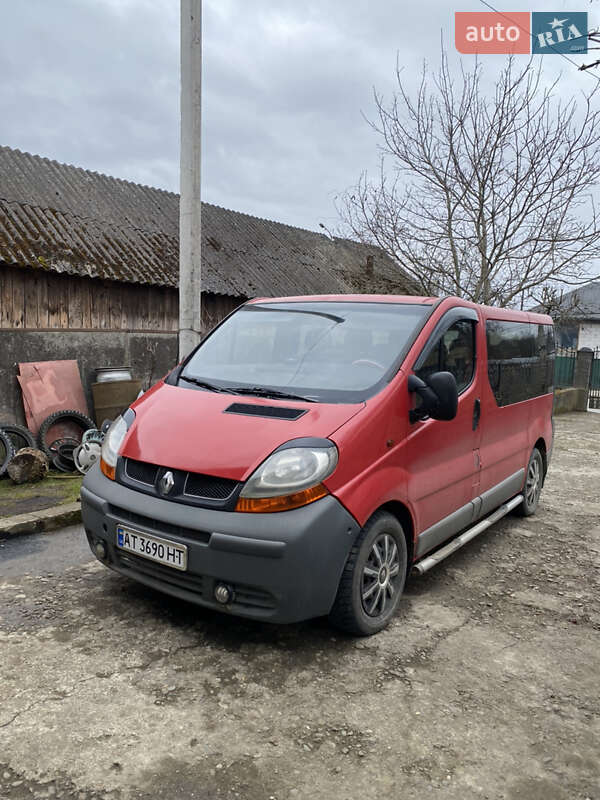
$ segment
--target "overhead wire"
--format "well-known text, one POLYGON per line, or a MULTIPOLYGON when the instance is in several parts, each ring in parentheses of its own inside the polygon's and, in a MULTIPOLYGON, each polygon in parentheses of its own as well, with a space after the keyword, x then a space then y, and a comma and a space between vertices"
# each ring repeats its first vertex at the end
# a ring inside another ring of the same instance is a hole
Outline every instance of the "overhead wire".
MULTIPOLYGON (((533 40, 533 34, 524 28, 515 20, 495 8, 485 0, 480 0, 481 3, 495 13, 501 16, 505 19, 509 21, 523 32, 527 34, 533 40)), ((586 72, 584 68, 583 71, 576 62, 569 58, 566 54, 559 51, 552 45, 547 45, 553 50, 555 54, 559 55, 578 70, 590 75, 590 76, 600 83, 600 78, 595 74, 586 72)))

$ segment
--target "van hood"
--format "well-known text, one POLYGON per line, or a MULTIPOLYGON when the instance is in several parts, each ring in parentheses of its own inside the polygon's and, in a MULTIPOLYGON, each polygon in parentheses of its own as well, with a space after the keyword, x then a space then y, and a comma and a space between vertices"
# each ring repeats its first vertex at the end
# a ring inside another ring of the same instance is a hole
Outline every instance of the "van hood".
POLYGON ((120 450, 123 456, 175 469, 213 475, 240 481, 245 480, 265 458, 281 445, 291 440, 303 437, 326 438, 364 408, 364 404, 328 404, 300 402, 243 395, 232 395, 172 386, 162 383, 141 397, 133 406, 136 416, 120 450), (295 419, 282 419, 271 416, 256 416, 255 412, 267 409, 294 409, 303 413, 295 419), (249 413, 233 413, 226 411, 235 403, 250 406, 249 413))

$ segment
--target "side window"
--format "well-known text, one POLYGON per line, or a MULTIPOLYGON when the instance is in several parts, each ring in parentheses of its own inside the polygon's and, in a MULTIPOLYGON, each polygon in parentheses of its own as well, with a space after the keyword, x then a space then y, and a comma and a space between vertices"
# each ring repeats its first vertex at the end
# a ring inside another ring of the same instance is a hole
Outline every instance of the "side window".
POLYGON ((488 374, 490 385, 499 406, 504 406, 519 402, 552 392, 554 364, 554 336, 552 326, 497 320, 488 320, 486 324, 486 336, 488 356, 488 374))
POLYGON ((554 329, 552 325, 531 324, 534 333, 535 347, 535 353, 536 361, 534 367, 534 377, 532 390, 535 393, 531 396, 537 396, 553 392, 554 376, 555 345, 554 336, 554 329))
POLYGON ((475 347, 474 324, 466 320, 459 320, 446 330, 434 344, 425 361, 416 373, 422 380, 439 371, 449 371, 455 376, 459 393, 465 389, 471 382, 475 371, 475 347))

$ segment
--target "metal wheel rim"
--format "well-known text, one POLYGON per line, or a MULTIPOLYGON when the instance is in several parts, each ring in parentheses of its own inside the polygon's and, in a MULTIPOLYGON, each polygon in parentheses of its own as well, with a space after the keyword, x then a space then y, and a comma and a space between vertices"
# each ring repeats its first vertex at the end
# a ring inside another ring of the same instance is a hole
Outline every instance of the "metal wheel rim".
POLYGON ((52 441, 48 446, 50 452, 54 455, 59 455, 59 447, 66 444, 69 445, 73 445, 74 450, 81 443, 72 437, 61 437, 57 439, 52 441))
POLYGON ((531 461, 528 469, 526 485, 526 499, 527 503, 530 507, 534 505, 538 498, 541 486, 541 470, 539 460, 536 458, 531 461))
POLYGON ((100 445, 97 443, 88 442, 77 447, 73 453, 73 460, 78 471, 84 474, 93 466, 95 462, 99 460, 101 449, 100 445))
POLYGON ((371 617, 383 616, 394 602, 397 592, 397 583, 400 576, 400 564, 398 548, 394 537, 386 532, 378 536, 373 543, 362 571, 360 588, 362 605, 366 614, 371 617))
POLYGON ((102 432, 98 429, 91 428, 84 432, 82 439, 82 444, 89 442, 96 442, 101 444, 104 438, 102 432))

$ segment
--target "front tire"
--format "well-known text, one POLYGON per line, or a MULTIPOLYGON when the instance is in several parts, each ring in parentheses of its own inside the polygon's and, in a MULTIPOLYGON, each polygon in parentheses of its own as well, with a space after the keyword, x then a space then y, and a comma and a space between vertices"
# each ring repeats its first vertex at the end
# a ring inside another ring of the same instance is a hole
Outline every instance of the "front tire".
POLYGON ((519 515, 526 517, 535 514, 538 506, 544 479, 544 468, 542 455, 538 449, 534 448, 530 457, 526 473, 525 484, 523 488, 523 502, 518 506, 516 510, 519 515))
POLYGON ((335 627, 356 635, 368 636, 377 633, 388 625, 396 610, 403 590, 407 571, 407 547, 403 528, 395 517, 385 511, 378 511, 366 523, 353 546, 343 571, 335 601, 329 616, 330 621, 335 627))

